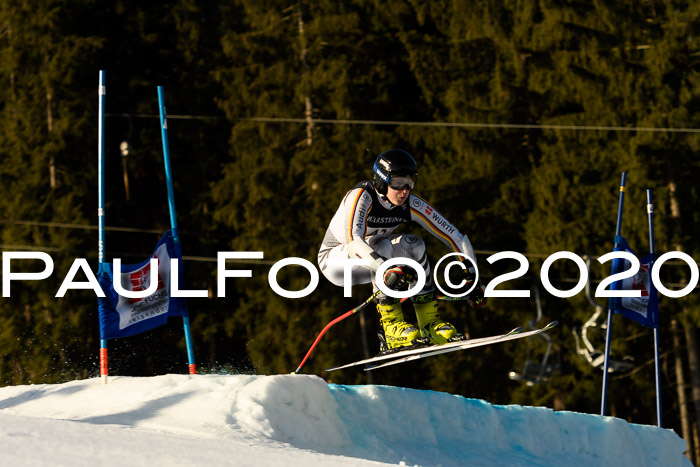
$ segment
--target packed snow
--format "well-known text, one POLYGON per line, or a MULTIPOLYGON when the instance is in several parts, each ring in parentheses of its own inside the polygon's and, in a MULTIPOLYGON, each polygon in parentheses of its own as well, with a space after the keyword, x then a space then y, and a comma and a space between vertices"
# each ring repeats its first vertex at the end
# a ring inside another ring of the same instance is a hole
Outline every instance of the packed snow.
POLYGON ((110 377, 108 385, 96 378, 59 384, 0 387, 0 457, 2 465, 103 466, 203 465, 270 466, 354 466, 361 465, 484 466, 501 465, 578 466, 624 465, 647 466, 691 466, 684 454, 686 443, 671 430, 629 423, 615 418, 515 405, 499 406, 482 401, 443 393, 374 385, 353 386, 329 384, 319 377, 304 375, 168 375, 153 377, 110 377))

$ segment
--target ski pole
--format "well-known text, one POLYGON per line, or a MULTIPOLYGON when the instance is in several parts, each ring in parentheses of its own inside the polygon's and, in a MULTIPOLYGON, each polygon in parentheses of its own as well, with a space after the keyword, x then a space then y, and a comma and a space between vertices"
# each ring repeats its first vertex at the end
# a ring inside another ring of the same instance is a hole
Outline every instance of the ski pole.
POLYGON ((354 314, 363 309, 377 297, 381 292, 379 290, 374 293, 364 302, 351 310, 336 318, 326 325, 323 329, 319 334, 296 370, 290 374, 298 374, 302 367, 305 363, 311 354, 322 337, 332 326, 346 318, 354 314))

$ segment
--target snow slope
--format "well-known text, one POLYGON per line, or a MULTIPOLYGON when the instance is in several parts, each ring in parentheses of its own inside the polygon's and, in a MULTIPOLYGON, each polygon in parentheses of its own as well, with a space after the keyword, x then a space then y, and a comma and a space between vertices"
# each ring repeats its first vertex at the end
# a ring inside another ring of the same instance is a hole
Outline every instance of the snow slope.
POLYGON ((482 466, 500 465, 583 466, 620 465, 651 466, 690 466, 683 454, 687 444, 672 431, 628 423, 620 419, 522 406, 496 406, 478 400, 442 393, 383 386, 346 386, 329 384, 316 376, 296 375, 261 376, 169 375, 148 378, 112 377, 106 386, 98 378, 53 385, 0 387, 0 465, 116 466, 121 465, 225 465, 248 466, 298 465, 459 465, 482 466))

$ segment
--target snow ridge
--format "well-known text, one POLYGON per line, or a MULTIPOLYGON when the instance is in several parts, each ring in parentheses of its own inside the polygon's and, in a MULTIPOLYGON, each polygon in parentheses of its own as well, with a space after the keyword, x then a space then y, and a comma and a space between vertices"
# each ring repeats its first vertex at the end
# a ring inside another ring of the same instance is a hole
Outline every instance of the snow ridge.
POLYGON ((106 386, 98 378, 53 385, 37 385, 0 388, 0 453, 12 452, 23 465, 126 465, 152 465, 155 456, 159 464, 256 465, 378 465, 382 464, 427 465, 496 465, 589 466, 612 465, 663 466, 691 466, 683 454, 687 443, 671 430, 629 423, 615 418, 569 412, 557 412, 543 407, 501 406, 444 393, 375 385, 351 386, 328 384, 319 377, 307 375, 254 376, 250 375, 166 375, 149 378, 112 377, 106 386), (74 439, 81 443, 83 452, 50 447, 52 443, 65 447, 74 439), (207 447, 193 452, 193 446, 207 447), (44 448, 36 449, 38 439, 44 448), (89 437, 81 434, 89 428, 89 437), (135 431, 141 443, 135 443, 135 431), (53 422, 36 418, 61 420, 53 422))

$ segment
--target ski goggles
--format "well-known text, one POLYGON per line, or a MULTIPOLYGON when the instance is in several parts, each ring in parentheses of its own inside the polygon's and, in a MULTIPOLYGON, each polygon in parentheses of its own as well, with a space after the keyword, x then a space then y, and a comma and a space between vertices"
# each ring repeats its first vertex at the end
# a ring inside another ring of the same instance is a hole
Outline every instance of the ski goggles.
POLYGON ((416 181, 416 176, 394 176, 390 178, 388 185, 391 188, 398 191, 402 190, 407 187, 410 191, 414 188, 416 181))

